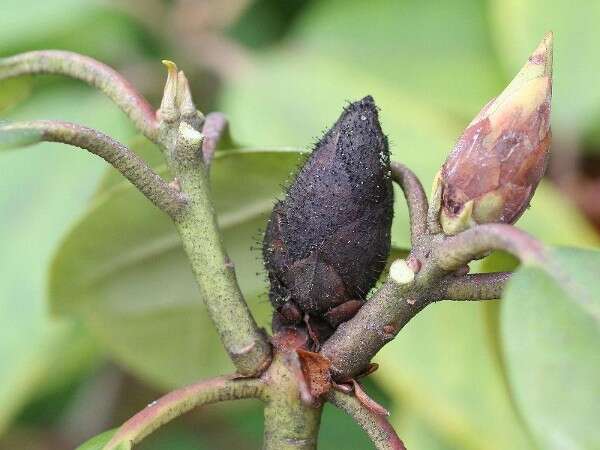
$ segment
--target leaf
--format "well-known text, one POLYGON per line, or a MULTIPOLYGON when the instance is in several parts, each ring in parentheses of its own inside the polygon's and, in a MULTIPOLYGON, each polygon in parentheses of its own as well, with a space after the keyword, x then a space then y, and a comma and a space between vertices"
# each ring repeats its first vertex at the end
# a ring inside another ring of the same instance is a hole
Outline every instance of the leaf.
MULTIPOLYGON (((116 433, 117 429, 113 429, 101 433, 95 436, 88 440, 84 443, 76 448, 75 450, 102 450, 104 447, 110 440, 115 433, 116 433)), ((127 450, 126 448, 122 450, 127 450)))
MULTIPOLYGON (((3 257, 0 261, 0 392, 0 429, 4 428, 23 405, 44 386, 48 388, 63 385, 82 373, 99 354, 89 342, 89 335, 66 320, 48 320, 45 300, 46 269, 59 238, 82 210, 105 164, 101 160, 59 144, 41 143, 30 149, 0 154, 0 171, 2 175, 0 191, 0 245, 3 257), (87 351, 78 351, 83 345, 87 351)), ((25 105, 11 111, 10 120, 41 118, 81 121, 101 129, 110 129, 113 134, 122 139, 130 133, 120 114, 107 100, 80 88, 62 86, 36 95, 25 105)))
POLYGON ((485 3, 478 0, 460 0, 449 3, 437 3, 434 10, 425 2, 414 0, 395 2, 380 0, 371 1, 367 9, 361 1, 336 0, 325 2, 315 2, 308 7, 292 34, 292 42, 295 47, 317 51, 319 55, 334 61, 342 61, 355 68, 360 68, 385 82, 394 84, 397 90, 407 93, 413 93, 423 103, 459 114, 469 120, 484 104, 502 89, 502 80, 498 73, 488 29, 487 13, 485 3))
POLYGON ((486 320, 485 304, 473 302, 441 302, 429 306, 408 323, 396 339, 382 349, 375 359, 381 366, 374 376, 380 384, 400 405, 419 417, 426 427, 434 429, 441 440, 451 447, 469 450, 524 449, 532 449, 526 434, 513 410, 503 379, 496 350, 493 345, 486 320))
POLYGON ((600 30, 597 25, 600 20, 600 4, 596 2, 578 2, 576 6, 568 0, 559 0, 548 2, 541 0, 495 0, 491 2, 492 22, 496 44, 504 61, 508 79, 523 63, 525 58, 547 31, 553 31, 555 35, 554 56, 554 79, 553 88, 556 100, 552 106, 555 129, 564 132, 571 128, 571 132, 582 131, 584 127, 589 126, 600 105, 600 80, 596 75, 600 69, 600 55, 597 50, 597 44, 600 39, 600 30))
POLYGON ((600 281, 597 276, 600 265, 600 251, 557 249, 554 253, 555 261, 569 277, 570 283, 566 286, 561 279, 557 280, 538 267, 522 267, 510 281, 502 303, 501 318, 501 333, 510 386, 523 419, 529 426, 540 448, 549 449, 585 449, 600 448, 600 431, 597 425, 600 409, 598 398, 600 391, 600 359, 598 351, 600 347, 600 281), (575 298, 575 292, 589 296, 590 303, 584 304, 581 298, 575 298))
POLYGON ((406 407, 406 405, 398 404, 396 408, 392 410, 389 420, 392 425, 408 449, 445 450, 459 450, 460 447, 449 443, 441 434, 439 430, 424 421, 422 417, 416 412, 406 407))
MULTIPOLYGON (((67 236, 53 263, 50 293, 53 310, 63 315, 81 317, 92 332, 115 357, 139 376, 162 387, 186 384, 199 378, 229 371, 231 367, 205 310, 178 236, 169 219, 127 183, 113 185, 105 183, 89 211, 67 236)), ((260 255, 251 250, 252 243, 256 241, 283 183, 297 164, 299 153, 290 151, 236 151, 218 153, 211 169, 212 192, 228 252, 235 264, 240 285, 255 312, 266 322, 270 307, 267 301, 258 302, 257 298, 267 292, 260 255)))

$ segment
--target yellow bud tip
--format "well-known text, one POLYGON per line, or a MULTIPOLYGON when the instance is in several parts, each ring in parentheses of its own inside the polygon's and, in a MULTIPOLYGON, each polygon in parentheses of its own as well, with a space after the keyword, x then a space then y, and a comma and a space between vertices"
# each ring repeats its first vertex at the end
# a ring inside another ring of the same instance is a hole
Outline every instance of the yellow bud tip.
POLYGON ((176 64, 169 60, 162 60, 163 65, 167 66, 167 78, 162 99, 160 108, 158 113, 161 120, 168 122, 174 122, 179 116, 179 112, 176 103, 177 90, 178 72, 176 64))
POLYGON ((177 74, 178 69, 176 64, 172 61, 171 60, 163 59, 161 61, 164 66, 166 66, 170 76, 172 73, 175 77, 177 74))
POLYGON ((528 59, 528 65, 537 66, 535 72, 539 72, 539 76, 545 76, 552 77, 553 53, 553 41, 554 37, 552 32, 547 32, 538 46, 528 59))

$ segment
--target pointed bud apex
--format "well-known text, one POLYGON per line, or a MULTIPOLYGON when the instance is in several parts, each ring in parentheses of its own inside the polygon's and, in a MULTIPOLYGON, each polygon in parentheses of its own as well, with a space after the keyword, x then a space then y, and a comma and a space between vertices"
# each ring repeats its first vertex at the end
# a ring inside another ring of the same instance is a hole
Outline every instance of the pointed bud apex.
POLYGON ((167 60, 162 60, 163 65, 167 66, 167 80, 165 86, 160 108, 158 112, 159 119, 166 122, 175 122, 179 117, 179 110, 176 102, 178 83, 178 72, 176 64, 174 62, 167 60))
POLYGON ((196 129, 200 129, 202 122, 204 118, 202 114, 198 112, 193 101, 189 83, 183 71, 179 71, 178 75, 177 94, 176 103, 182 117, 196 129))
POLYGON ((550 106, 552 91, 552 34, 548 33, 521 70, 503 92, 484 107, 466 129, 443 166, 434 186, 434 193, 440 200, 435 213, 439 215, 439 221, 446 234, 455 234, 476 224, 489 223, 514 223, 525 210, 545 170, 550 142, 550 106))

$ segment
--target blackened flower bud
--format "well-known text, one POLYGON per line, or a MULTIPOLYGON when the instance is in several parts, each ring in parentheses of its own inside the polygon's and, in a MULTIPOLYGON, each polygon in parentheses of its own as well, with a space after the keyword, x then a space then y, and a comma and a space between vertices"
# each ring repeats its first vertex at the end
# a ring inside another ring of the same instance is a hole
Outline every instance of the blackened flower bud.
POLYGON ((548 33, 518 74, 503 92, 484 107, 465 130, 434 181, 432 208, 436 208, 443 231, 447 234, 455 234, 476 224, 489 223, 514 223, 525 210, 545 171, 551 137, 550 126, 550 106, 552 91, 552 34, 548 33))
POLYGON ((378 110, 372 98, 369 96, 348 106, 335 124, 321 139, 289 188, 285 199, 275 205, 264 239, 263 254, 270 282, 270 299, 279 314, 279 321, 288 324, 310 319, 315 321, 315 328, 325 323, 331 328, 348 319, 357 311, 383 270, 390 247, 393 199, 387 138, 382 132, 378 118, 378 110))

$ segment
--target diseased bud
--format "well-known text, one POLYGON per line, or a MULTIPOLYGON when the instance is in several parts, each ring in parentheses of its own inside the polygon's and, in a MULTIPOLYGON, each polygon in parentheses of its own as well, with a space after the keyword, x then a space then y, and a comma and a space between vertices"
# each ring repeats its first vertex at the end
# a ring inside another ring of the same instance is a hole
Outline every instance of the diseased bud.
POLYGON ((551 137, 550 126, 550 106, 552 91, 552 34, 548 33, 518 74, 503 92, 484 107, 465 130, 434 181, 432 208, 437 213, 444 233, 455 234, 476 224, 489 223, 514 223, 525 210, 545 171, 551 137))
POLYGON ((285 199, 275 205, 264 239, 263 254, 270 282, 270 299, 277 312, 274 316, 274 328, 304 321, 313 340, 318 342, 328 335, 339 323, 352 317, 361 305, 383 270, 390 247, 393 198, 387 137, 382 132, 378 118, 378 111, 372 98, 369 96, 348 106, 335 124, 321 139, 289 188, 285 199))

